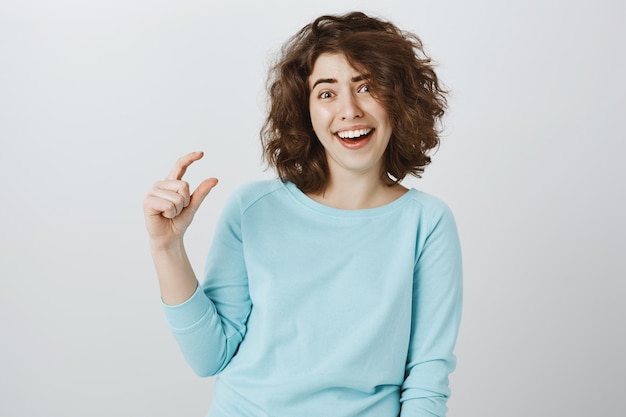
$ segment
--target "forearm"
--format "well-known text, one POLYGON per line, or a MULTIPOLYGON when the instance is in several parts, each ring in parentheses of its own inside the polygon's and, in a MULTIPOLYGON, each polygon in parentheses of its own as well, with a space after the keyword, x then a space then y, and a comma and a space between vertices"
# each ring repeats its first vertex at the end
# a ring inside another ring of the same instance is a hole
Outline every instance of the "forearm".
POLYGON ((159 284, 160 291, 163 302, 168 305, 177 305, 189 299, 196 289, 198 284, 196 276, 192 268, 183 244, 182 239, 176 241, 169 245, 165 246, 151 243, 151 253, 154 263, 159 284))

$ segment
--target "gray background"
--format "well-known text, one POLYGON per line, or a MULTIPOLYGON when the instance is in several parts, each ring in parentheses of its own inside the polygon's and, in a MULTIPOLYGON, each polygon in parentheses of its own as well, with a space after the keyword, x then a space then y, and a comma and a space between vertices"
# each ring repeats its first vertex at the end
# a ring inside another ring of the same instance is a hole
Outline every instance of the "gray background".
POLYGON ((149 186, 167 173, 177 156, 202 148, 208 155, 188 172, 191 185, 210 175, 222 181, 205 202, 186 237, 191 261, 200 272, 216 218, 227 196, 243 182, 273 176, 260 165, 257 134, 265 107, 263 85, 269 58, 286 38, 320 14, 360 9, 372 12, 420 35, 439 67, 439 74, 452 91, 444 141, 423 179, 405 182, 445 199, 456 213, 463 244, 465 268, 465 306, 449 416, 616 416, 624 413, 626 239, 623 160, 626 150, 623 123, 626 111, 624 1, 491 0, 463 1, 287 1, 229 2, 122 0, 0 0, 0 416, 203 416, 211 400, 212 380, 198 378, 187 368, 164 322, 142 217, 141 202, 149 186))

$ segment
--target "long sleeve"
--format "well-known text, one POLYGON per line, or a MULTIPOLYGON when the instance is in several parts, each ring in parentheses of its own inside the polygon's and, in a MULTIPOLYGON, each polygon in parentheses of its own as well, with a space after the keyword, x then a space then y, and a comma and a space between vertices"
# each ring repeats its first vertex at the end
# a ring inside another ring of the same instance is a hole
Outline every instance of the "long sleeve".
POLYGON ((246 332, 246 322, 251 310, 247 276, 243 255, 241 236, 241 208, 238 200, 232 197, 226 206, 218 223, 212 245, 206 261, 204 281, 187 301, 175 306, 164 305, 165 315, 171 330, 175 337, 186 360, 194 371, 201 376, 208 376, 217 374, 228 364, 236 351, 246 332))
POLYGON ((411 333, 405 379, 402 386, 401 401, 401 417, 444 417, 447 411, 446 403, 450 393, 448 375, 455 369, 456 361, 453 351, 456 341, 460 322, 462 299, 462 265, 460 245, 457 230, 452 213, 445 205, 434 214, 431 214, 425 223, 431 226, 419 230, 414 277, 411 333))

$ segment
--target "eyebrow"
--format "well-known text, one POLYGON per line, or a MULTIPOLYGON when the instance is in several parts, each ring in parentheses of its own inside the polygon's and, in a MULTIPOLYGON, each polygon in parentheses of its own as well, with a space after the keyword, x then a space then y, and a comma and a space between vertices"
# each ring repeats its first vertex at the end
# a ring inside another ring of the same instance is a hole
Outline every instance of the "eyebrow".
MULTIPOLYGON (((316 80, 311 88, 312 90, 319 84, 326 83, 333 84, 337 83, 337 79, 333 78, 321 78, 317 80, 316 80)), ((360 75, 356 76, 351 79, 351 82, 357 82, 369 79, 370 78, 369 74, 363 74, 365 75, 360 75)))

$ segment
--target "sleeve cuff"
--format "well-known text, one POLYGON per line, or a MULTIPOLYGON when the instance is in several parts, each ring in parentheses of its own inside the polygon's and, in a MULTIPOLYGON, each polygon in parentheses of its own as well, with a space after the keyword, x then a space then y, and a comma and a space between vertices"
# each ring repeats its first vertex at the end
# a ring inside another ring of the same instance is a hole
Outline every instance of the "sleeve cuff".
POLYGON ((174 305, 168 305, 161 301, 165 314, 167 322, 172 330, 184 330, 194 326, 196 324, 205 316, 211 307, 211 302, 202 290, 199 284, 195 291, 190 298, 180 304, 174 305))

